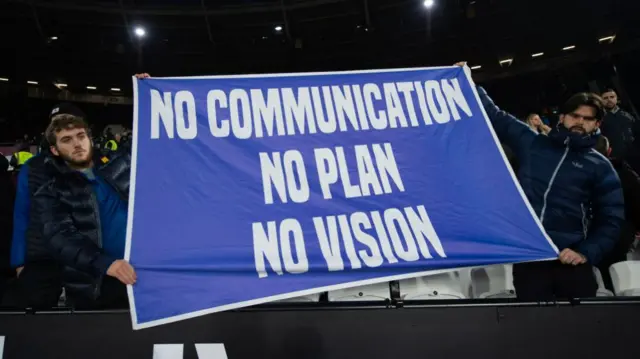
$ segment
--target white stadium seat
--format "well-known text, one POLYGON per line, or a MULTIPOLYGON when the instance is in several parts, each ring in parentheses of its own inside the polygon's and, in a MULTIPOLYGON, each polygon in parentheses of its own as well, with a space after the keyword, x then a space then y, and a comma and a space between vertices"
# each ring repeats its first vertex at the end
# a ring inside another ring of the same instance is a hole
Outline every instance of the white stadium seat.
POLYGON ((516 294, 513 282, 513 266, 509 264, 507 265, 496 265, 474 268, 471 271, 471 285, 473 298, 480 298, 484 299, 489 298, 515 298, 516 294))
POLYGON ((277 302, 282 303, 289 303, 310 302, 319 302, 320 297, 320 293, 316 293, 318 294, 314 294, 303 296, 291 298, 277 301, 277 302))
POLYGON ((640 296, 640 261, 624 261, 612 265, 609 270, 612 280, 612 282, 616 295, 621 296, 640 296))
POLYGON ((339 301, 377 301, 390 300, 391 297, 390 292, 390 287, 388 282, 362 286, 332 291, 328 291, 328 300, 332 302, 339 301))
POLYGON ((405 300, 431 300, 454 299, 463 299, 467 297, 464 293, 468 291, 465 288, 465 281, 461 280, 459 271, 457 271, 443 273, 403 280, 399 282, 401 297, 405 300))
POLYGON ((593 271, 598 287, 596 294, 597 297, 609 297, 614 296, 614 293, 609 290, 605 287, 602 275, 599 269, 595 267, 593 267, 593 271))

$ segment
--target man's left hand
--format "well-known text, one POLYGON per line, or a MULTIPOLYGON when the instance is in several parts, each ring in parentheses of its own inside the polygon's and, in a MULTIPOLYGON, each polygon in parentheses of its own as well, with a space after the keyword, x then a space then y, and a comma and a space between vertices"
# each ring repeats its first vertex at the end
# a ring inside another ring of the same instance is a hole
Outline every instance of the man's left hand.
POLYGON ((574 265, 575 266, 586 263, 587 261, 585 256, 579 253, 568 248, 566 248, 560 252, 559 257, 560 262, 564 264, 574 265))

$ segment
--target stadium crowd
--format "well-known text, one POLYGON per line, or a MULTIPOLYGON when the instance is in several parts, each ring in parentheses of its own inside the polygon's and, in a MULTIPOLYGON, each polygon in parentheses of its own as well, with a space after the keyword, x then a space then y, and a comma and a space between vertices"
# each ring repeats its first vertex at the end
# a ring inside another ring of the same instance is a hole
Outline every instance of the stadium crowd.
MULTIPOLYGON (((48 125, 34 155, 29 147, 36 143, 26 135, 9 159, 0 155, 0 252, 3 256, 0 290, 3 307, 52 308, 60 305, 83 309, 127 308, 126 286, 136 282, 135 269, 124 259, 131 153, 131 131, 105 132, 100 136, 92 135, 85 114, 75 105, 64 103, 51 109, 48 125)), ((561 251, 557 260, 513 265, 513 283, 519 300, 534 301, 594 297, 598 288, 593 267, 599 267, 607 289, 613 290, 608 267, 626 259, 640 226, 640 143, 640 125, 633 116, 621 109, 615 89, 607 89, 601 94, 577 93, 561 107, 557 124, 545 123, 538 114, 532 114, 522 121, 497 107, 484 89, 478 87, 480 99, 505 150, 523 190, 549 236, 561 251)))

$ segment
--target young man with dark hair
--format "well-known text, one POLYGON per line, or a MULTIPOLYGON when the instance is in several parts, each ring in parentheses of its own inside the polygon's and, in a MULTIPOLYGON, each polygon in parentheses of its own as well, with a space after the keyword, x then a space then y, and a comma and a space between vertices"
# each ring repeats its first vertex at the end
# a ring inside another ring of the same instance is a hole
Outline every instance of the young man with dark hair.
POLYGON ((609 139, 611 151, 611 157, 616 159, 627 160, 634 149, 634 144, 635 138, 639 136, 638 129, 639 124, 637 124, 633 116, 619 107, 619 101, 617 92, 611 88, 607 88, 602 94, 606 114, 603 119, 601 129, 602 134, 609 139))
POLYGON ((83 119, 69 114, 63 114, 53 119, 45 133, 54 159, 55 176, 36 193, 34 203, 44 226, 43 235, 44 243, 58 262, 64 267, 63 280, 69 304, 77 308, 89 309, 122 308, 127 306, 125 285, 136 283, 136 275, 132 266, 123 259, 125 241, 130 164, 130 157, 124 154, 109 160, 93 156, 93 149, 88 128, 83 119))
MULTIPOLYGON (((42 243, 42 229, 43 225, 35 213, 35 208, 32 204, 33 198, 37 190, 51 179, 53 175, 47 162, 51 159, 48 142, 43 138, 40 153, 28 160, 22 167, 18 176, 13 222, 13 235, 11 249, 11 266, 15 269, 18 276, 17 287, 14 297, 7 305, 24 307, 49 308, 57 305, 61 290, 61 270, 59 265, 54 261, 46 248, 42 243)), ((49 123, 56 118, 65 115, 73 115, 81 118, 85 117, 84 113, 75 105, 68 103, 62 103, 55 106, 49 113, 49 123)))
POLYGON ((514 285, 519 299, 530 301, 591 297, 596 295, 597 285, 592 270, 615 245, 624 219, 624 205, 621 185, 615 171, 607 158, 593 149, 599 136, 598 129, 604 112, 601 97, 590 93, 579 93, 570 98, 560 109, 561 114, 558 125, 546 136, 537 135, 515 117, 498 108, 480 86, 477 93, 498 137, 514 150, 520 162, 517 176, 524 192, 546 231, 561 252, 557 261, 514 264, 514 285), (593 214, 589 220, 589 209, 593 214))

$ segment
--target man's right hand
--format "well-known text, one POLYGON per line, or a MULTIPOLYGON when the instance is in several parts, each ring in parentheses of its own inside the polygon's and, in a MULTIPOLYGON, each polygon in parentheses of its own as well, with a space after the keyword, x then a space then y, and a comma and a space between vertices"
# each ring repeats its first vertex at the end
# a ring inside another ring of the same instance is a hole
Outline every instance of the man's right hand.
POLYGON ((108 275, 117 279, 121 282, 126 285, 131 285, 135 283, 137 279, 137 276, 134 269, 127 261, 123 260, 115 260, 110 266, 107 271, 107 275, 108 275))
POLYGON ((140 74, 135 74, 134 76, 139 79, 151 78, 149 77, 151 76, 147 73, 138 73, 140 74))

